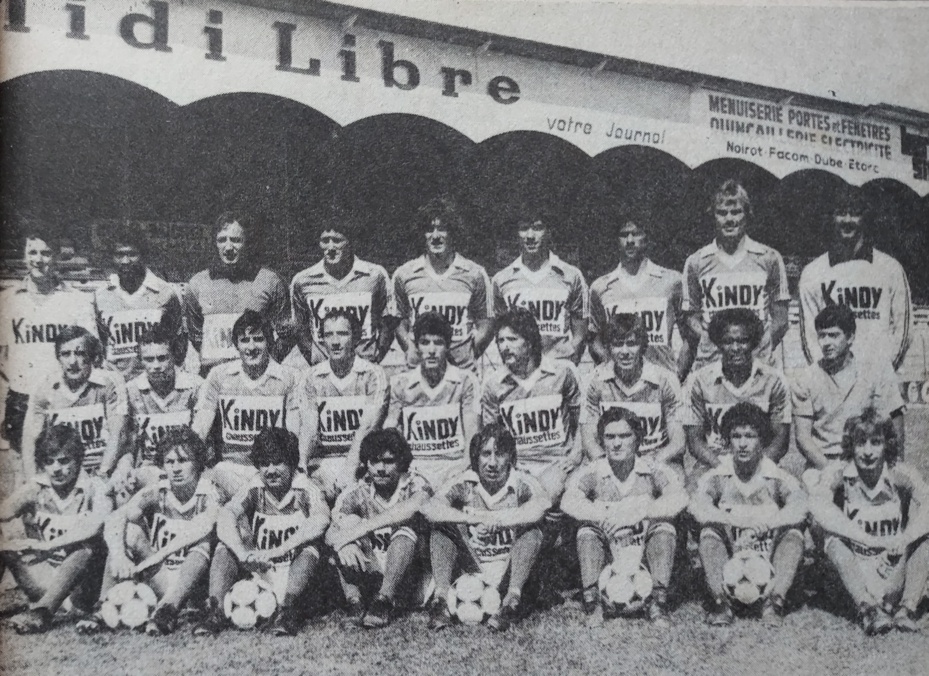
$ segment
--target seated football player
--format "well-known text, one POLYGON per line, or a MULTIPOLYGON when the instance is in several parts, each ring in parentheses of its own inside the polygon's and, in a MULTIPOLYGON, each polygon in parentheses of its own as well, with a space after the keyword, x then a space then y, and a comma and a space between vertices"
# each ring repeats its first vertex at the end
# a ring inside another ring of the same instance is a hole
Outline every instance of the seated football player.
MULTIPOLYGON (((37 386, 30 398, 23 434, 23 460, 26 476, 31 477, 35 472, 35 441, 44 427, 64 423, 77 430, 84 445, 83 470, 107 479, 116 472, 127 413, 127 395, 124 381, 118 373, 95 367, 102 360, 102 347, 99 340, 82 327, 70 326, 60 330, 55 340, 55 353, 59 368, 37 386)), ((128 458, 120 464, 120 476, 129 470, 132 458, 128 458)))
MULTIPOLYGON (((155 461, 167 477, 158 484, 142 489, 108 519, 104 529, 104 537, 109 553, 100 598, 104 599, 110 588, 120 581, 136 579, 150 586, 160 600, 144 630, 150 635, 166 635, 175 631, 179 611, 199 583, 204 581, 209 570, 219 498, 216 488, 203 475, 207 454, 206 446, 189 427, 169 430, 156 446, 155 461)), ((101 628, 102 617, 95 614, 78 624, 78 631, 91 632, 101 628)))
POLYGON ((804 537, 801 530, 807 515, 807 495, 798 481, 763 454, 774 434, 768 415, 756 405, 742 401, 731 408, 722 416, 721 433, 728 452, 716 467, 701 477, 696 490, 691 496, 689 510, 700 527, 699 552, 712 605, 705 620, 712 626, 726 626, 733 622, 734 614, 724 590, 723 569, 731 555, 744 549, 751 549, 764 555, 773 566, 774 575, 770 590, 762 609, 762 618, 775 625, 785 613, 785 598, 792 584, 804 550, 804 537))
POLYGON ((595 460, 604 457, 598 420, 605 411, 615 407, 621 407, 637 415, 644 435, 638 448, 638 453, 662 463, 671 463, 682 476, 685 439, 680 417, 682 394, 675 375, 666 369, 644 360, 648 343, 648 333, 641 316, 633 314, 615 314, 608 318, 603 327, 601 344, 609 349, 609 359, 595 369, 588 387, 585 404, 581 411, 581 431, 587 458, 595 460))
POLYGON ((773 426, 773 435, 765 446, 765 455, 777 463, 788 452, 791 418, 790 392, 782 375, 752 356, 764 332, 763 324, 753 312, 745 308, 735 308, 716 312, 709 323, 708 336, 721 353, 721 359, 693 372, 686 388, 687 404, 684 409, 684 426, 689 450, 696 460, 690 480, 691 488, 706 470, 717 466, 727 448, 720 434, 720 421, 727 410, 737 403, 748 402, 756 405, 768 414, 773 426))
POLYGON ((0 507, 0 522, 5 523, 21 518, 25 533, 23 538, 0 538, 0 569, 9 570, 31 604, 29 609, 13 618, 13 626, 19 633, 42 633, 50 628, 56 611, 70 595, 74 607, 88 609, 96 598, 105 559, 101 538, 104 521, 113 508, 104 482, 81 470, 85 448, 78 431, 66 425, 58 424, 44 429, 35 442, 35 456, 39 472, 25 482, 0 507))
POLYGON ((425 550, 422 546, 423 524, 418 515, 420 507, 433 494, 428 481, 410 468, 413 458, 410 447, 397 429, 383 429, 366 434, 361 444, 361 463, 364 473, 358 481, 339 495, 332 514, 333 520, 326 539, 338 556, 338 565, 343 588, 352 618, 359 620, 365 628, 379 628, 387 625, 393 617, 398 594, 402 594, 405 600, 414 603, 422 601, 416 597, 415 561, 425 550), (363 592, 376 588, 377 592, 373 599, 365 599, 363 592))
POLYGON ((488 619, 488 624, 494 631, 504 631, 522 615, 522 593, 542 546, 541 526, 545 513, 551 506, 549 495, 531 475, 516 468, 517 449, 515 440, 506 427, 498 423, 490 423, 472 438, 469 450, 471 469, 449 480, 420 511, 431 524, 430 549, 435 588, 435 594, 430 610, 430 627, 437 630, 449 625, 452 619, 445 599, 457 573, 480 573, 487 583, 498 588, 503 598, 500 609, 488 619))
POLYGON ((210 568, 209 596, 203 619, 194 629, 195 635, 215 634, 225 629, 226 621, 223 611, 223 600, 235 582, 245 574, 256 574, 272 587, 279 607, 270 627, 276 635, 296 635, 301 617, 297 606, 315 575, 320 556, 318 547, 330 522, 330 511, 320 488, 304 474, 298 473, 299 443, 296 436, 288 430, 272 427, 259 432, 252 445, 251 458, 258 474, 219 510, 217 521, 218 542, 210 568))
POLYGON ((919 631, 917 607, 924 596, 929 570, 929 488, 916 469, 901 462, 899 444, 892 422, 873 408, 868 408, 861 415, 850 418, 845 424, 840 461, 827 466, 811 490, 811 513, 815 521, 827 533, 825 552, 856 606, 863 629, 869 634, 884 633, 892 628, 909 632, 919 631))
POLYGON ((590 627, 603 624, 603 612, 598 585, 598 579, 608 558, 616 565, 628 565, 632 571, 637 570, 644 556, 654 584, 648 616, 656 625, 667 626, 667 591, 671 576, 676 546, 676 530, 671 521, 687 506, 687 497, 681 476, 662 463, 653 462, 639 455, 638 450, 646 435, 638 415, 626 408, 610 408, 598 419, 597 441, 605 450, 606 456, 581 467, 570 479, 561 503, 564 512, 579 522, 577 544, 583 588, 583 605, 590 627))
POLYGON ((362 334, 362 326, 354 314, 342 309, 333 309, 321 321, 318 329, 328 358, 312 367, 302 384, 306 414, 302 416, 301 449, 301 468, 312 470, 314 479, 321 485, 330 504, 334 502, 340 491, 354 484, 361 441, 368 432, 380 428, 387 409, 388 383, 383 368, 364 359, 355 353, 362 334))
POLYGON ((218 416, 218 440, 216 450, 216 464, 209 472, 211 479, 220 490, 224 500, 234 494, 254 476, 255 471, 250 460, 252 442, 261 431, 268 428, 283 428, 296 432, 300 430, 299 374, 271 359, 272 327, 256 311, 246 310, 233 324, 233 342, 240 356, 237 360, 216 365, 209 373, 195 405, 193 429, 203 440, 207 440, 218 416))
POLYGON ((466 454, 470 440, 477 431, 479 425, 480 387, 474 375, 449 363, 448 359, 452 336, 452 327, 444 317, 434 312, 426 312, 419 315, 413 327, 413 338, 420 355, 418 366, 395 376, 391 379, 389 412, 385 426, 400 429, 412 450, 415 469, 422 474, 435 486, 440 486, 446 477, 466 469, 468 465, 466 454))

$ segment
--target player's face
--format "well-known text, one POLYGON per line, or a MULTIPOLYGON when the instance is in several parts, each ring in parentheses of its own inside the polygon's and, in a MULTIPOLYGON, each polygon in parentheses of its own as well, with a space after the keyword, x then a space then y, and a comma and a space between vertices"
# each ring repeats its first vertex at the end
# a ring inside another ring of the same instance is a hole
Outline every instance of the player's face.
POLYGON ((416 343, 421 359, 421 364, 428 369, 438 369, 446 367, 447 362, 447 357, 448 347, 443 337, 435 335, 425 334, 420 336, 416 343))
POLYGON ((728 326, 722 337, 719 346, 723 362, 730 365, 743 365, 750 362, 752 358, 752 353, 750 335, 748 328, 744 326, 732 324, 728 326))
POLYGON ((321 233, 319 244, 325 262, 330 265, 338 265, 347 261, 351 254, 351 248, 349 239, 343 234, 334 230, 328 230, 321 233))
POLYGON ((518 230, 518 239, 521 254, 530 256, 539 255, 545 252, 549 233, 547 229, 539 220, 534 223, 521 225, 518 230))
POLYGON ((79 385, 87 382, 92 370, 92 364, 86 339, 82 337, 67 342, 62 345, 58 355, 58 360, 63 372, 64 378, 68 383, 79 385))
POLYGON ((849 213, 840 213, 833 216, 834 236, 837 244, 842 247, 852 249, 857 246, 863 237, 862 216, 857 214, 849 213))
POLYGON ((632 428, 626 420, 620 420, 608 424, 604 429, 602 444, 609 462, 618 463, 626 462, 634 458, 639 446, 637 438, 632 428))
POLYGON ((118 244, 114 250, 113 255, 113 265, 117 272, 121 276, 129 276, 141 273, 144 269, 141 253, 134 245, 126 244, 118 244))
POLYGON ((854 338, 854 334, 847 335, 843 330, 838 327, 829 327, 817 331, 817 339, 824 358, 828 361, 835 361, 843 359, 850 351, 854 338))
POLYGON ((53 488, 58 489, 65 489, 70 487, 76 482, 80 468, 80 464, 74 456, 68 453, 62 452, 53 452, 49 455, 47 464, 44 466, 44 470, 53 488))
POLYGON ((617 369, 621 371, 628 372, 633 371, 641 365, 643 358, 642 354, 643 348, 635 334, 630 334, 621 339, 614 341, 610 346, 610 350, 613 362, 617 369))
POLYGON ((738 241, 744 236, 747 223, 747 214, 741 201, 737 199, 726 199, 717 201, 714 211, 716 235, 721 240, 738 241))
POLYGON ((338 362, 345 360, 354 350, 351 326, 349 320, 343 317, 336 317, 325 322, 323 326, 322 337, 323 344, 331 360, 338 362))
POLYGON ((29 276, 36 280, 43 279, 52 272, 54 264, 54 254, 50 245, 42 239, 36 238, 31 238, 26 240, 25 245, 24 258, 29 276))
POLYGON ((647 235, 639 226, 629 221, 620 228, 618 235, 621 259, 627 261, 637 261, 642 259, 645 255, 647 240, 647 235))
POLYGON ((496 440, 490 439, 484 444, 478 456, 478 475, 483 483, 493 486, 502 484, 507 480, 512 462, 510 454, 498 450, 496 440))
POLYGON ((272 464, 266 464, 258 467, 258 472, 264 486, 270 490, 275 491, 285 491, 289 490, 292 483, 295 468, 292 467, 285 463, 274 463, 272 464))
POLYGON ((220 258, 224 264, 232 266, 237 264, 244 258, 245 240, 246 241, 244 228, 237 222, 233 222, 224 226, 216 235, 216 245, 220 258))
POLYGON ((530 347, 529 342, 510 328, 505 326, 497 332, 496 340, 499 352, 503 363, 511 370, 518 370, 528 362, 530 357, 530 347))
POLYGON ((453 244, 450 230, 447 225, 442 223, 440 219, 437 218, 432 220, 431 224, 425 229, 425 239, 426 251, 430 254, 437 256, 442 256, 453 252, 453 244))
POLYGON ((197 466, 195 462, 185 454, 176 450, 172 450, 165 453, 163 464, 163 469, 171 485, 177 487, 190 485, 196 482, 199 478, 199 474, 197 466))
POLYGON ((391 491, 399 484, 401 473, 398 462, 398 458, 392 453, 388 452, 384 452, 368 462, 367 472, 375 486, 375 487, 391 491))
POLYGON ((265 337, 261 330, 257 328, 247 327, 239 337, 237 347, 243 365, 258 368, 264 368, 268 364, 270 357, 269 346, 265 337))
POLYGON ((878 471, 882 466, 885 459, 885 438, 879 433, 872 432, 864 439, 855 444, 854 449, 854 462, 859 471, 878 471))
POLYGON ((169 381, 175 374, 175 365, 168 344, 151 343, 140 346, 140 358, 150 384, 162 384, 169 381))
POLYGON ((736 426, 731 432, 729 442, 729 446, 735 462, 742 464, 752 463, 760 459, 763 449, 763 445, 761 437, 758 431, 753 427, 747 426, 736 426))

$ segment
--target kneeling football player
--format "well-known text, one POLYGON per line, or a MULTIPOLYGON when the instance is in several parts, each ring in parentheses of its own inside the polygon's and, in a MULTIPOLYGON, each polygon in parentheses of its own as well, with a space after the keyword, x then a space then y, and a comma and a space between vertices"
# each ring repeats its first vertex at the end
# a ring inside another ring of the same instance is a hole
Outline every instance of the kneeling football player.
MULTIPOLYGON (((156 447, 153 459, 166 476, 160 483, 143 489, 109 519, 103 532, 109 553, 100 599, 119 581, 137 578, 150 586, 159 598, 159 603, 144 630, 150 635, 168 635, 176 628, 179 610, 209 570, 214 538, 213 534, 220 500, 218 490, 202 475, 207 458, 207 447, 190 428, 170 429, 156 447)), ((102 619, 96 614, 78 625, 78 630, 88 633, 98 630, 102 619)))
POLYGON ((327 541, 338 554, 338 563, 342 584, 352 617, 359 619, 365 628, 379 628, 387 625, 391 620, 398 591, 405 596, 415 594, 413 569, 420 547, 420 536, 423 529, 418 513, 422 505, 433 493, 425 478, 411 469, 412 452, 402 433, 395 429, 384 429, 368 433, 361 442, 360 461, 364 474, 355 485, 344 490, 337 499, 333 513, 333 524, 327 534, 327 541), (376 585, 379 577, 380 582, 377 594, 364 614, 362 588, 376 585))
POLYGON ((687 497, 681 477, 665 464, 638 456, 638 449, 646 433, 637 415, 628 409, 611 407, 599 418, 597 434, 599 443, 605 450, 606 456, 582 467, 571 478, 561 503, 564 512, 579 522, 577 544, 583 587, 583 605, 590 627, 603 624, 603 611, 597 581, 608 557, 616 564, 629 566, 633 572, 640 566, 643 554, 653 580, 652 600, 648 611, 649 617, 656 625, 667 626, 667 590, 671 576, 676 544, 676 530, 671 520, 687 506, 687 497))
POLYGON ((29 609, 13 618, 13 627, 20 633, 43 633, 51 627, 54 613, 70 595, 76 607, 90 607, 98 590, 105 557, 100 536, 105 518, 112 511, 112 503, 103 480, 89 476, 81 469, 84 458, 84 445, 79 433, 66 424, 47 427, 35 441, 35 458, 39 471, 0 506, 0 522, 6 523, 21 517, 25 530, 25 538, 0 540, 0 577, 5 569, 9 570, 32 604, 29 609))
POLYGON ((744 549, 754 550, 764 555, 773 566, 774 576, 762 610, 762 618, 775 625, 785 611, 785 598, 792 584, 803 553, 804 539, 801 529, 807 514, 807 496, 797 480, 763 455, 774 434, 768 415, 756 405, 744 402, 735 405, 724 414, 721 423, 721 434, 728 453, 721 458, 718 466, 704 474, 690 500, 690 512, 700 527, 699 552, 713 604, 705 620, 712 626, 726 626, 733 622, 734 614, 724 590, 723 569, 731 555, 744 549))
POLYGON ((505 631, 521 614, 521 594, 542 546, 541 522, 551 505, 549 495, 532 476, 516 468, 516 442, 509 430, 499 423, 491 423, 472 438, 469 451, 471 468, 452 479, 420 510, 433 526, 430 543, 436 595, 430 610, 430 628, 441 629, 451 623, 451 617, 446 601, 455 571, 481 574, 487 583, 502 591, 504 580, 509 577, 500 610, 487 620, 494 631, 505 631))
POLYGON ((330 523, 330 512, 320 488, 303 473, 298 473, 299 445, 297 438, 292 432, 276 427, 262 430, 254 440, 250 456, 258 474, 219 510, 217 521, 218 544, 211 564, 209 598, 204 619, 194 630, 194 634, 216 634, 226 626, 222 605, 225 596, 245 571, 256 574, 271 586, 278 601, 278 610, 271 626, 276 635, 295 635, 299 626, 299 615, 296 605, 314 576, 320 556, 317 546, 330 523))
POLYGON ((882 417, 874 408, 868 408, 860 415, 848 419, 844 427, 841 462, 826 467, 811 491, 811 514, 827 534, 824 552, 838 572, 846 589, 856 605, 863 629, 869 634, 885 633, 892 628, 908 632, 919 631, 917 608, 924 595, 929 569, 929 489, 916 469, 898 461, 901 450, 891 419, 882 417))

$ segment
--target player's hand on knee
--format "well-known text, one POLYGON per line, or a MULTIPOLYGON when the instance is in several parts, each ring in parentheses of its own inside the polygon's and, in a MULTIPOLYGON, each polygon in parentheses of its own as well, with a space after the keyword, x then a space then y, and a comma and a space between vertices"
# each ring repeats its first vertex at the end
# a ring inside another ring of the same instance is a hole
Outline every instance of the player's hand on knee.
POLYGON ((123 556, 114 556, 112 563, 112 572, 115 578, 121 580, 131 579, 134 576, 136 567, 134 563, 126 556, 122 555, 123 556))
POLYGON ((338 550, 338 554, 340 563, 343 567, 348 568, 356 572, 361 572, 366 569, 369 560, 366 556, 361 548, 355 544, 351 543, 338 550))
POLYGON ((248 554, 243 562, 243 564, 247 569, 258 572, 264 572, 273 566, 267 552, 261 551, 253 551, 248 554))

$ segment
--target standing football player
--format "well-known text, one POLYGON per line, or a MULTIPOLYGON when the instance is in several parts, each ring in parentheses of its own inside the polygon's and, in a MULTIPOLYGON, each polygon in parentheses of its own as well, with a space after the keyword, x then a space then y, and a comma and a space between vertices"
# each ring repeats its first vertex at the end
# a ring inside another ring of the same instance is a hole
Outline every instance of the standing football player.
POLYGON ((651 261, 647 254, 649 239, 645 218, 623 217, 617 234, 619 242, 619 263, 615 270, 595 280, 590 286, 590 338, 589 347, 591 355, 598 364, 611 361, 611 347, 602 341, 603 329, 610 317, 620 313, 638 314, 644 323, 648 338, 646 359, 676 374, 680 383, 685 380, 693 362, 696 346, 694 341, 687 341, 677 356, 672 347, 672 331, 675 326, 679 327, 683 339, 690 336, 688 325, 681 310, 682 277, 679 272, 662 267, 651 261))
POLYGON ((333 522, 326 536, 327 542, 337 554, 341 581, 351 617, 367 628, 382 628, 393 620, 398 593, 413 603, 422 600, 416 598, 415 562, 424 550, 420 538, 425 534, 422 521, 418 517, 420 508, 433 492, 426 478, 409 468, 414 457, 402 434, 395 429, 385 429, 368 433, 361 443, 361 464, 364 473, 358 481, 339 495, 333 511, 333 522), (363 589, 378 589, 373 599, 364 599, 363 589))
POLYGON ((319 247, 322 253, 320 262, 296 274, 291 283, 291 296, 297 332, 297 343, 306 361, 312 366, 323 361, 327 357, 322 339, 321 320, 332 310, 340 309, 354 314, 362 327, 361 337, 356 349, 358 355, 372 363, 380 363, 390 348, 394 334, 394 323, 389 314, 392 301, 388 275, 382 266, 359 259, 354 252, 354 242, 363 225, 352 217, 348 216, 321 225, 319 232, 319 247))
POLYGON ((743 402, 730 408, 722 417, 721 434, 729 452, 715 468, 703 475, 690 501, 690 512, 700 526, 699 552, 712 602, 705 621, 712 626, 727 626, 733 622, 734 614, 724 590, 723 569, 731 555, 742 549, 751 549, 762 553, 773 566, 774 574, 770 592, 764 602, 761 615, 768 623, 776 624, 785 613, 785 598, 791 587, 804 551, 803 527, 807 514, 807 495, 794 477, 777 466, 765 454, 774 434, 768 414, 755 404, 743 402))
POLYGON ((890 363, 896 370, 901 364, 908 348, 912 305, 906 273, 898 261, 873 246, 870 234, 870 215, 860 195, 844 191, 837 201, 832 212, 832 241, 828 251, 810 263, 802 270, 799 285, 803 347, 809 361, 815 364, 822 356, 814 320, 821 310, 831 305, 843 305, 854 312, 857 324, 856 339, 860 359, 890 363))
POLYGON ((415 340, 411 340, 412 327, 422 313, 432 311, 441 314, 451 324, 453 336, 449 349, 449 362, 462 369, 474 370, 476 358, 481 356, 493 337, 493 320, 489 317, 490 281, 484 268, 456 252, 456 238, 463 228, 463 221, 454 202, 446 198, 438 198, 430 201, 418 210, 416 217, 418 228, 425 236, 425 254, 403 264, 394 272, 393 283, 396 312, 400 320, 397 330, 397 341, 406 354, 408 366, 412 367, 418 364, 419 353, 415 340))
POLYGON ((778 347, 788 328, 788 306, 790 299, 786 270, 780 253, 748 237, 747 230, 753 215, 751 200, 743 186, 734 180, 726 180, 714 195, 712 206, 716 235, 713 242, 694 253, 685 261, 682 307, 694 336, 699 338, 694 370, 719 359, 719 349, 709 335, 709 324, 714 314, 728 308, 744 308, 750 310, 762 321, 763 331, 754 353, 763 363, 772 363, 772 351, 778 347))
POLYGON ((451 618, 446 599, 456 572, 480 573, 490 585, 502 592, 506 581, 506 591, 499 611, 488 619, 488 626, 495 631, 506 631, 522 614, 522 593, 542 546, 541 522, 551 503, 547 493, 533 477, 516 468, 517 450, 514 438, 504 426, 494 423, 486 426, 472 439, 469 451, 471 469, 450 480, 420 511, 433 526, 430 541, 431 558, 436 593, 430 611, 430 628, 438 630, 450 625, 451 618))
POLYGON ((583 589, 583 608, 588 617, 588 627, 603 625, 603 610, 598 587, 598 579, 608 558, 616 562, 630 553, 632 570, 637 570, 644 554, 654 585, 648 612, 649 619, 658 626, 667 627, 667 590, 670 583, 676 547, 677 530, 671 521, 687 506, 687 496, 680 476, 660 463, 652 462, 638 454, 646 435, 639 416, 626 408, 611 408, 600 416, 597 425, 598 442, 605 450, 605 456, 584 466, 572 475, 561 503, 564 512, 579 522, 577 545, 583 589))
POLYGON ((512 263, 498 272, 493 278, 493 307, 497 317, 509 310, 522 307, 531 313, 541 334, 543 355, 553 360, 562 359, 578 364, 584 349, 589 315, 588 290, 582 274, 577 268, 564 262, 550 250, 551 222, 529 214, 517 219, 515 226, 521 255, 512 263))
POLYGON ((320 489, 302 473, 298 473, 299 445, 296 435, 282 428, 270 428, 261 431, 254 440, 250 456, 258 474, 220 509, 217 519, 218 544, 210 567, 209 596, 204 618, 194 629, 194 635, 215 634, 225 629, 226 621, 222 608, 224 597, 244 572, 256 574, 270 584, 278 601, 278 609, 270 627, 276 635, 297 635, 301 613, 297 607, 315 574, 320 557, 318 547, 330 522, 330 511, 320 489))

